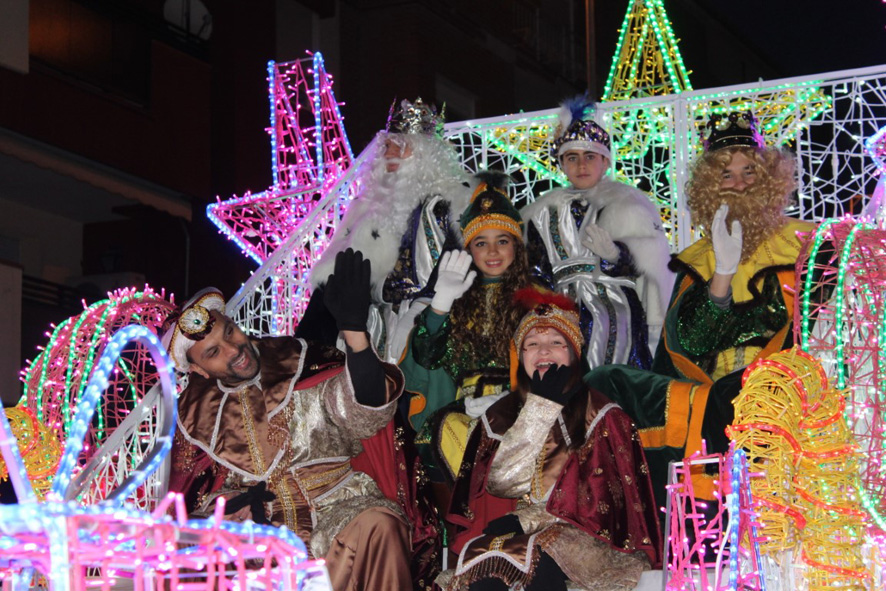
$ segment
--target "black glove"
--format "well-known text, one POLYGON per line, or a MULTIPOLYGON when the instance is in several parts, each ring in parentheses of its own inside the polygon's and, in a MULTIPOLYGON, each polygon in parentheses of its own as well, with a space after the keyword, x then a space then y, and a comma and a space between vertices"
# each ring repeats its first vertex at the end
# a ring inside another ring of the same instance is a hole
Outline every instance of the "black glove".
POLYGON ((542 378, 537 370, 533 374, 531 382, 531 392, 549 400, 565 405, 575 394, 581 390, 581 382, 579 381, 571 387, 567 389, 567 385, 573 373, 572 367, 561 365, 554 367, 549 367, 542 378))
POLYGON ((387 403, 387 391, 385 381, 385 374, 382 363, 372 349, 368 348, 356 353, 347 346, 347 364, 354 390, 354 394, 357 402, 363 405, 377 408, 387 403))
POLYGON ((350 248, 336 255, 334 273, 329 276, 325 289, 324 302, 327 308, 335 319, 339 330, 362 332, 366 330, 370 304, 370 282, 371 268, 369 259, 364 259, 362 253, 350 248))
POLYGON ((490 521, 484 529, 482 534, 497 536, 513 533, 517 535, 522 535, 524 531, 517 516, 510 513, 490 521))
POLYGON ((247 491, 229 500, 225 506, 225 514, 228 515, 235 513, 246 506, 250 506, 251 510, 251 517, 252 521, 258 524, 263 524, 270 525, 265 510, 265 503, 276 499, 276 495, 266 489, 266 482, 261 482, 256 485, 249 487, 247 491))

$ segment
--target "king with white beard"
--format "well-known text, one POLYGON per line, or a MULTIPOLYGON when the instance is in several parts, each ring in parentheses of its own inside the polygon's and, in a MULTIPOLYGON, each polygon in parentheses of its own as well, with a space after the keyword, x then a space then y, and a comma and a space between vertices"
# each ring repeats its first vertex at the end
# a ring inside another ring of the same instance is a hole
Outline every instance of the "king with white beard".
MULTIPOLYGON (((392 362, 398 362, 416 317, 430 299, 423 297, 438 259, 443 252, 461 246, 458 218, 467 206, 470 195, 466 174, 461 167, 454 147, 441 138, 443 115, 419 98, 413 103, 406 100, 393 106, 386 128, 379 132, 368 148, 372 156, 357 173, 357 194, 328 247, 312 270, 311 282, 316 294, 321 291, 332 269, 336 254, 348 248, 361 251, 372 263, 372 297, 374 306, 370 317, 369 328, 373 343, 380 356, 392 362)), ((306 339, 330 342, 338 334, 322 306, 322 297, 313 297, 296 334, 306 339)))

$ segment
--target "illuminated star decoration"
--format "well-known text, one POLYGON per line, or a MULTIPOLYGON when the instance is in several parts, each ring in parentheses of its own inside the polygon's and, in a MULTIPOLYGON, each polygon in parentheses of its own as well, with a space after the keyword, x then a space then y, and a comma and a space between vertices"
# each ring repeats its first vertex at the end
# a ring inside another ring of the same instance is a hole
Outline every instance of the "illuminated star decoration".
POLYGON ((619 38, 602 98, 605 101, 616 101, 648 96, 659 96, 693 90, 679 50, 678 43, 661 0, 633 0, 629 6, 619 33, 619 38))
MULTIPOLYGON (((689 73, 684 64, 675 35, 661 0, 632 0, 625 15, 608 77, 601 100, 609 102, 681 93, 692 90, 689 73)), ((651 146, 670 143, 670 112, 652 107, 629 111, 612 111, 610 124, 613 141, 612 149, 618 160, 643 158, 651 146)))
MULTIPOLYGON (((648 96, 655 96, 679 93, 692 88, 669 19, 660 0, 633 0, 628 6, 601 101, 616 101, 648 96)), ((527 183, 536 194, 546 185, 568 185, 567 180, 546 148, 557 121, 556 116, 552 114, 531 118, 514 126, 493 130, 490 146, 501 152, 505 170, 512 175, 517 171, 526 177, 527 183)), ((664 145, 671 141, 671 113, 664 109, 652 108, 632 111, 616 111, 606 115, 609 120, 605 128, 611 132, 613 152, 617 161, 642 158, 652 145, 664 145)), ((627 178, 618 179, 630 182, 627 178)))
POLYGON ((36 573, 45 578, 51 591, 94 588, 109 589, 127 580, 143 591, 158 591, 168 588, 202 590, 244 588, 256 589, 331 590, 323 562, 309 561, 305 545, 295 534, 283 528, 223 521, 224 501, 218 502, 211 519, 187 520, 181 495, 168 494, 151 514, 123 504, 160 465, 171 449, 176 420, 176 387, 172 363, 159 340, 146 326, 126 326, 111 337, 74 412, 71 431, 46 502, 38 502, 5 414, 0 412, 0 451, 7 464, 18 502, 0 506, 0 580, 7 589, 28 589, 36 573), (90 423, 122 354, 131 349, 134 341, 149 351, 158 372, 161 393, 159 437, 144 444, 150 448, 143 461, 109 491, 105 501, 84 506, 71 499, 70 490, 90 423), (175 518, 169 513, 174 505, 175 518))
MULTIPOLYGON (((325 70, 322 56, 318 51, 312 57, 285 63, 268 62, 270 121, 268 130, 271 140, 273 183, 266 191, 254 194, 249 193, 207 206, 207 215, 212 222, 249 257, 261 266, 288 237, 352 164, 354 157, 344 129, 342 116, 332 90, 332 78, 325 70)), ((310 266, 316 253, 323 252, 320 248, 304 253, 306 267, 310 266)))

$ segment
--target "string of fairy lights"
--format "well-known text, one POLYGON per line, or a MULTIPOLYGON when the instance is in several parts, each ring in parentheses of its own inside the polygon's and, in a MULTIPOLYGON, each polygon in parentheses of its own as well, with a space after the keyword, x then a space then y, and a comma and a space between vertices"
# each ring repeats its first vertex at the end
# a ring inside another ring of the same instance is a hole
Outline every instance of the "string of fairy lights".
POLYGON ((838 389, 848 388, 845 416, 867 459, 859 470, 861 477, 860 497, 862 505, 880 530, 886 530, 886 507, 883 502, 886 491, 886 442, 882 430, 886 422, 886 373, 882 348, 886 328, 886 305, 882 295, 883 259, 886 254, 886 232, 879 223, 846 218, 829 220, 819 225, 812 237, 808 251, 798 263, 805 270, 804 289, 798 304, 798 341, 803 350, 833 361, 828 373, 838 389))
MULTIPOLYGON (((69 440, 75 414, 83 399, 90 379, 96 372, 97 364, 113 333, 122 327, 135 324, 148 327, 157 334, 165 319, 176 308, 163 292, 155 292, 148 287, 144 290, 126 289, 113 292, 106 298, 86 307, 80 314, 61 323, 53 329, 44 348, 36 358, 28 364, 22 375, 24 390, 20 405, 33 410, 36 419, 63 442, 69 440)), ((98 401, 95 414, 84 437, 79 466, 85 464, 139 403, 157 378, 157 370, 146 350, 137 344, 116 358, 107 389, 98 401)), ((107 462, 97 479, 116 479, 118 470, 125 471, 140 462, 144 451, 144 440, 156 437, 156 414, 148 413, 143 422, 117 452, 119 462, 107 462)), ((107 488, 103 482, 95 482, 86 494, 87 498, 101 497, 107 488)), ((148 495, 138 495, 132 500, 141 507, 152 501, 148 495)), ((148 482, 153 490, 160 488, 155 476, 148 482)), ((47 454, 52 453, 52 447, 46 447, 47 454)))
POLYGON ((685 66, 668 16, 661 0, 632 0, 619 31, 619 37, 611 66, 601 99, 605 101, 616 101, 645 96, 673 94, 692 89, 689 79, 689 72, 685 66))

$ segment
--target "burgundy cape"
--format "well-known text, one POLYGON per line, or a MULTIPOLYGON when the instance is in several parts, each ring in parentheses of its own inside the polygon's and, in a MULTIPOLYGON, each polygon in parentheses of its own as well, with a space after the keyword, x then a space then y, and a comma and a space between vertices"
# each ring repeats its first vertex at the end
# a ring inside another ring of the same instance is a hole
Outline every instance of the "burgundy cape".
MULTIPOLYGON (((412 547, 411 569, 416 589, 430 589, 439 570, 440 538, 437 518, 432 506, 425 479, 421 475, 421 466, 411 440, 403 436, 404 430, 397 423, 401 420, 398 412, 394 419, 372 437, 362 440, 364 452, 350 460, 353 470, 365 473, 373 478, 384 495, 399 505, 410 522, 412 547)), ((228 473, 227 469, 215 463, 210 456, 181 437, 176 437, 172 448, 173 468, 170 475, 169 490, 184 493, 187 510, 191 513, 199 504, 200 499, 222 488, 228 473)), ((311 353, 324 347, 309 347, 301 379, 296 383, 295 390, 307 389, 340 373, 345 365, 343 356, 333 362, 311 353)))
MULTIPOLYGON (((636 430, 628 416, 619 408, 610 409, 595 426, 581 449, 571 453, 558 478, 546 506, 546 511, 620 551, 644 551, 654 569, 662 564, 662 540, 646 463, 636 430), (619 481, 623 483, 635 478, 640 487, 610 487, 607 483, 619 481), (624 506, 625 510, 602 513, 597 509, 602 503, 612 507, 624 506), (627 497, 615 499, 613 489, 630 492, 627 497)), ((459 553, 466 542, 480 535, 488 522, 513 510, 518 500, 495 497, 486 491, 486 482, 499 442, 488 436, 481 421, 471 435, 446 519, 457 527, 452 549, 459 553)), ((519 395, 514 393, 499 401, 487 410, 487 420, 495 433, 501 435, 515 422, 522 405, 519 395)), ((600 409, 611 402, 596 390, 588 389, 585 394, 593 408, 600 409)))

